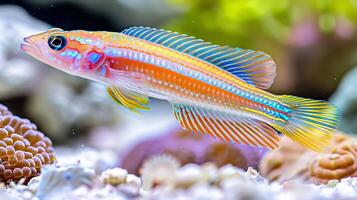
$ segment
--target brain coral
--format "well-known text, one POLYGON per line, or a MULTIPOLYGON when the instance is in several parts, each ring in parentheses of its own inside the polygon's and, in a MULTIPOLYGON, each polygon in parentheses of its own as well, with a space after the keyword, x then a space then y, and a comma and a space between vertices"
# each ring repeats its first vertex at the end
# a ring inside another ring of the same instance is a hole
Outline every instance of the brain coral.
POLYGON ((330 180, 336 179, 338 180, 349 177, 357 177, 357 138, 340 133, 336 133, 333 141, 331 147, 322 153, 311 152, 292 142, 287 138, 283 138, 280 146, 278 150, 267 153, 266 155, 262 160, 259 167, 262 174, 270 180, 281 182, 294 178, 298 178, 317 183, 326 183, 330 180))
POLYGON ((39 174, 41 170, 41 166, 48 164, 53 164, 55 161, 51 140, 44 135, 44 134, 37 130, 37 127, 28 120, 12 115, 5 106, 0 105, 0 175, 0 179, 2 182, 17 181, 22 178, 29 179, 39 174))

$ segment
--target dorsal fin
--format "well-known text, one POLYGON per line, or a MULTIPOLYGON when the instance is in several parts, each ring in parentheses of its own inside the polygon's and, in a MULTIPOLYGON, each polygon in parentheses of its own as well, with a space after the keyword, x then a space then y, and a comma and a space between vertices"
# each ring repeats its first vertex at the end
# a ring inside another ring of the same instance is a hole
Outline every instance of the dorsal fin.
POLYGON ((203 60, 229 72, 246 82, 260 88, 265 89, 269 88, 272 84, 276 75, 275 71, 276 67, 274 62, 270 56, 264 52, 237 48, 233 48, 226 46, 213 45, 210 43, 194 37, 164 30, 146 27, 132 27, 123 31, 122 33, 127 35, 145 40, 154 43, 185 53, 203 60))

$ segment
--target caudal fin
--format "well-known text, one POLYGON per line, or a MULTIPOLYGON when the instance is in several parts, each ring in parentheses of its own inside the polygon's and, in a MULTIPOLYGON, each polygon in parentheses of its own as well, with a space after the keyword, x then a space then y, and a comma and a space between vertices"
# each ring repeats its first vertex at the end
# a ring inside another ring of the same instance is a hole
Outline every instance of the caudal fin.
POLYGON ((332 136, 336 129, 338 125, 339 119, 336 108, 332 105, 324 101, 308 99, 299 97, 286 95, 279 96, 279 98, 282 102, 289 105, 292 109, 290 116, 290 118, 287 123, 281 126, 273 126, 285 135, 304 146, 312 150, 321 152, 329 146, 332 136))

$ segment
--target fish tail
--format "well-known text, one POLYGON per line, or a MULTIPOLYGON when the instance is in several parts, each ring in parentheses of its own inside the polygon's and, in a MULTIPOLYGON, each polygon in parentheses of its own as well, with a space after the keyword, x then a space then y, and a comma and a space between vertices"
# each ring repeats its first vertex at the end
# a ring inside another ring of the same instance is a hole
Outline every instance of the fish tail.
POLYGON ((279 131, 293 140, 310 149, 315 151, 320 152, 324 150, 329 146, 334 132, 335 132, 339 122, 339 115, 336 108, 332 105, 327 102, 319 100, 315 100, 303 98, 287 95, 282 95, 277 97, 281 100, 280 101, 290 106, 291 110, 289 117, 286 123, 282 124, 275 124, 274 127, 279 131))

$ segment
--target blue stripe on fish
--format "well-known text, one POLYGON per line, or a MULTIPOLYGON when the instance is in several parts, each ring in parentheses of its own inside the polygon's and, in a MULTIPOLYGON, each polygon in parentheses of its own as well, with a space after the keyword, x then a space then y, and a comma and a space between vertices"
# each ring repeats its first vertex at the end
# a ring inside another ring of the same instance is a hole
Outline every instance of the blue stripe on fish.
MULTIPOLYGON (((129 50, 120 48, 113 48, 111 47, 104 50, 104 53, 109 57, 117 57, 130 59, 135 60, 149 64, 153 64, 175 72, 181 74, 185 76, 199 80, 208 84, 222 89, 228 92, 233 93, 239 96, 257 103, 263 104, 277 110, 288 113, 291 112, 291 109, 279 103, 266 98, 262 97, 256 95, 240 89, 240 88, 230 85, 220 80, 215 79, 204 74, 203 73, 190 70, 180 65, 167 61, 163 62, 162 59, 149 55, 139 52, 129 50)), ((273 117, 281 119, 285 121, 289 120, 288 116, 276 111, 269 109, 263 109, 261 111, 273 117)))

